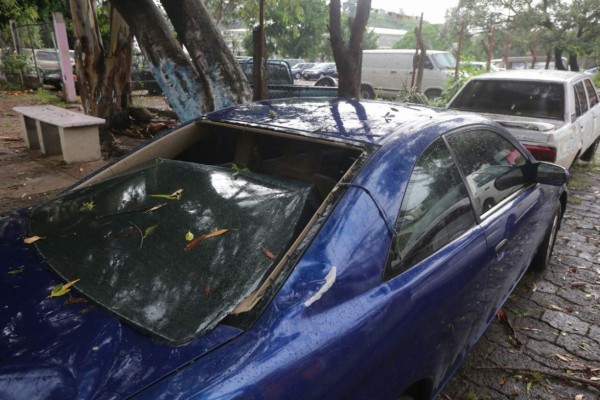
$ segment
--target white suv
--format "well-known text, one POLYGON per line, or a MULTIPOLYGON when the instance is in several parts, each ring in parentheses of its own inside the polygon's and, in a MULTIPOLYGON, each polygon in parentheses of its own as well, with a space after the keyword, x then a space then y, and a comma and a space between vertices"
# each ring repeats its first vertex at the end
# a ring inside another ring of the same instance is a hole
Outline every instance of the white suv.
POLYGON ((503 71, 480 75, 470 79, 448 104, 448 108, 480 113, 494 120, 507 128, 532 154, 537 160, 554 162, 568 169, 579 157, 586 162, 592 159, 600 140, 600 109, 598 93, 589 75, 573 72, 549 70, 521 70, 517 71, 503 71))

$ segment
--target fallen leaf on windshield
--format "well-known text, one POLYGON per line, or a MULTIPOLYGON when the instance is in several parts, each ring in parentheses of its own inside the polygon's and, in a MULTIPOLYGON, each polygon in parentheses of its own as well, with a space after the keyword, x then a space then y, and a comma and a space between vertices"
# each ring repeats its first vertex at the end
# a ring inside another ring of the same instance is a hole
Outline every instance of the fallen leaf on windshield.
POLYGON ((185 240, 189 242, 190 241, 194 239, 194 235, 191 231, 187 230, 189 231, 185 234, 185 240))
POLYGON ((70 288, 75 284, 80 281, 80 279, 76 279, 65 284, 60 284, 53 287, 49 296, 50 298, 55 297, 59 297, 64 295, 70 292, 70 288))
POLYGON ((147 237, 153 233, 158 226, 159 225, 155 225, 148 227, 145 231, 144 236, 143 234, 143 239, 147 238, 147 237))
POLYGON ((183 192, 183 189, 179 189, 177 190, 171 194, 151 194, 150 197, 161 198, 163 198, 171 200, 176 200, 180 199, 183 192))
POLYGON ((265 256, 271 260, 274 260, 276 258, 274 254, 265 247, 262 247, 261 250, 265 256))
POLYGON ((221 229, 210 233, 202 235, 192 240, 185 246, 184 251, 188 251, 195 247, 203 240, 219 236, 227 232, 230 229, 221 229))
POLYGON ((14 275, 22 273, 24 270, 24 266, 21 266, 19 267, 8 271, 8 274, 14 275))
POLYGON ((46 238, 38 236, 37 236, 34 236, 26 238, 24 240, 25 245, 26 244, 31 244, 39 240, 44 239, 46 238))
POLYGON ((204 293, 207 298, 210 295, 211 289, 210 285, 207 281, 207 283, 205 283, 204 289, 204 293))
POLYGON ((88 212, 93 210, 95 206, 95 205, 92 199, 88 202, 84 202, 80 208, 80 211, 83 212, 88 212))
POLYGON ((162 204, 157 205, 153 207, 152 207, 145 212, 148 213, 149 213, 157 210, 161 208, 166 205, 166 203, 162 203, 162 204))

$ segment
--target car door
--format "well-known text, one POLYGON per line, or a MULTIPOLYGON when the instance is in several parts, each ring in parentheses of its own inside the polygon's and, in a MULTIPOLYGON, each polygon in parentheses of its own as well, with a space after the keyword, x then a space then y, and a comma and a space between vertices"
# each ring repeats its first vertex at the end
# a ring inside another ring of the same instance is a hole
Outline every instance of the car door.
POLYGON ((600 136, 600 107, 598 95, 596 89, 594 85, 590 79, 585 79, 584 84, 587 94, 590 111, 592 118, 592 141, 600 136))
POLYGON ((581 147, 581 152, 584 152, 592 143, 595 139, 594 134, 594 116, 592 112, 590 112, 587 96, 584 86, 583 81, 580 81, 574 84, 574 88, 576 111, 577 118, 576 119, 576 127, 580 133, 581 147))
POLYGON ((395 326, 394 331, 401 332, 389 352, 403 355, 391 365, 381 366, 393 370, 406 370, 406 363, 411 362, 411 370, 416 375, 408 379, 420 379, 424 373, 442 382, 463 358, 485 328, 483 314, 487 308, 485 295, 488 273, 488 253, 484 234, 476 224, 475 216, 466 188, 451 154, 443 140, 439 138, 421 155, 414 168, 404 196, 395 227, 396 233, 391 246, 385 272, 391 297, 389 323, 395 326))
POLYGON ((541 185, 529 184, 523 175, 520 167, 529 162, 522 152, 506 138, 494 131, 486 129, 476 129, 447 137, 448 142, 466 179, 469 190, 475 204, 480 226, 485 234, 490 262, 488 293, 490 308, 486 317, 488 321, 492 319, 496 312, 502 305, 528 266, 536 250, 544 235, 553 211, 543 206, 546 193, 541 185), (494 181, 507 174, 513 175, 512 186, 498 188, 494 181), (483 180, 478 178, 483 174, 487 178, 483 180))

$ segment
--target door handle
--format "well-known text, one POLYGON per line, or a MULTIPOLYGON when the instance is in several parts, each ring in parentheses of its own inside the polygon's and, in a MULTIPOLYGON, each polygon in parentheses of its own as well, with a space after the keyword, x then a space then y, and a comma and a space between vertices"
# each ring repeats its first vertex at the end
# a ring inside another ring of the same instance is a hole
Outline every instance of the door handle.
POLYGON ((497 256, 501 256, 505 248, 508 243, 508 239, 504 239, 495 247, 495 251, 497 256))

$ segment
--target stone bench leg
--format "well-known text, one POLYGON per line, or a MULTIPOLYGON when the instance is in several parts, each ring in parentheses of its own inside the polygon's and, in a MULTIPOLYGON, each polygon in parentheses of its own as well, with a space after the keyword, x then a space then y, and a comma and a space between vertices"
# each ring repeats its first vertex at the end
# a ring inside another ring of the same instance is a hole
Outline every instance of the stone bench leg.
POLYGON ((28 148, 31 149, 40 149, 40 143, 38 137, 36 120, 28 117, 22 114, 19 114, 20 120, 21 120, 23 137, 25 141, 28 148))
POLYGON ((42 154, 49 155, 58 155, 62 153, 61 139, 58 127, 53 125, 42 122, 38 120, 36 122, 37 128, 37 132, 38 140, 42 154))
POLYGON ((62 150, 63 158, 66 163, 79 162, 83 162, 97 160, 101 158, 101 152, 98 126, 89 126, 85 127, 59 128, 60 137, 60 141, 62 145, 62 150))

